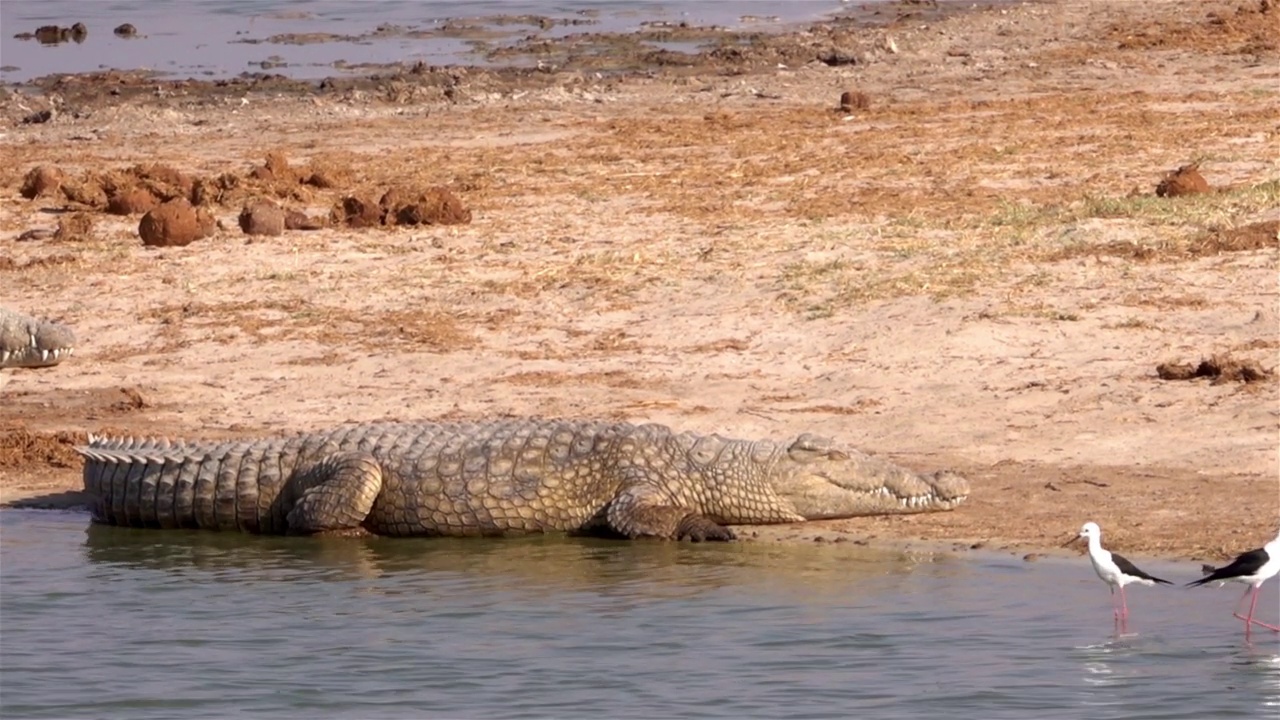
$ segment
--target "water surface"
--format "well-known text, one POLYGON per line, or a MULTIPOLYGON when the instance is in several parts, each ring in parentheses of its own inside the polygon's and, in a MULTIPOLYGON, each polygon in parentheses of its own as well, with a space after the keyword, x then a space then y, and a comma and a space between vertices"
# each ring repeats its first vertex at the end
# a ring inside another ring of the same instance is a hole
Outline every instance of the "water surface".
MULTIPOLYGON (((0 512, 0 710, 4 718, 218 718, 240 713, 263 718, 359 717, 364 718, 806 718, 863 716, 881 718, 1273 718, 1280 709, 1280 641, 1267 631, 1247 642, 1230 613, 1239 589, 1136 588, 1131 593, 1132 635, 1114 637, 1107 594, 1084 560, 1027 562, 1006 555, 910 556, 843 544, 795 545, 752 543, 702 545, 545 538, 506 540, 334 540, 132 530, 89 525, 83 513, 5 510, 0 512)), ((1196 563, 1142 562, 1148 571, 1182 581, 1197 577, 1196 563)), ((1274 584, 1258 605, 1274 621, 1278 609, 1274 584)))
POLYGON ((345 65, 368 63, 486 64, 483 54, 465 37, 391 35, 368 37, 383 25, 432 34, 450 20, 488 29, 485 48, 506 45, 532 34, 544 40, 582 32, 624 32, 638 29, 645 22, 665 22, 767 30, 818 19, 848 7, 837 0, 792 0, 769 3, 746 0, 660 2, 656 0, 480 0, 464 3, 439 0, 187 0, 180 3, 155 0, 3 0, 0 9, 0 78, 11 83, 55 73, 87 72, 102 69, 148 69, 167 76, 216 79, 264 70, 299 78, 317 78, 338 74, 345 65), (67 42, 52 47, 13 38, 17 32, 32 32, 41 25, 69 26, 83 21, 90 31, 83 43, 67 42), (315 44, 249 43, 281 34, 328 33, 353 39, 315 44), (495 24, 492 19, 499 15, 544 17, 590 23, 543 28, 535 23, 495 24), (137 26, 138 38, 116 38, 112 29, 125 22, 137 26))

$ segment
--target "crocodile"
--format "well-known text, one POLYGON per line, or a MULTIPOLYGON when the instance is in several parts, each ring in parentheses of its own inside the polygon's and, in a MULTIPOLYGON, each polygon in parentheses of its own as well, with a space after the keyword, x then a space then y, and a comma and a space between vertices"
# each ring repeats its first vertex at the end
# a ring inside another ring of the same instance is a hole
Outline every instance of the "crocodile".
POLYGON ((665 425, 543 418, 524 418, 465 423, 384 423, 345 425, 318 432, 224 441, 94 437, 78 449, 85 459, 83 478, 95 522, 134 527, 206 529, 260 534, 422 536, 503 536, 545 532, 696 541, 728 541, 736 537, 727 525, 788 523, 819 519, 951 510, 967 498, 969 483, 949 470, 923 475, 809 432, 784 441, 744 440, 674 431, 665 425))
POLYGON ((38 368, 56 365, 72 353, 75 341, 73 332, 69 327, 52 321, 42 320, 0 307, 0 368, 38 368))

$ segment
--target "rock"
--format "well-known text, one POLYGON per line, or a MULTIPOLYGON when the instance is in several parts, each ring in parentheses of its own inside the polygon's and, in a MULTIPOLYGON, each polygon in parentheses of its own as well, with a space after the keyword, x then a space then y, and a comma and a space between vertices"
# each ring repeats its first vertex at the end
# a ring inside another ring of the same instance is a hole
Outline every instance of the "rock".
POLYGON ((383 214, 380 207, 367 199, 356 196, 346 196, 330 211, 330 218, 333 224, 344 224, 352 228, 363 228, 381 225, 383 214))
POLYGON ((835 50, 831 50, 818 54, 817 59, 827 65, 834 67, 850 65, 856 65, 859 61, 857 57, 851 54, 835 50))
POLYGON ((57 113, 55 109, 50 108, 34 112, 22 117, 21 124, 25 125, 38 124, 42 124, 50 121, 56 117, 57 113))
POLYGON ((1185 165, 1170 173, 1158 184, 1155 191, 1158 197, 1175 197, 1212 192, 1210 186, 1198 171, 1198 162, 1189 165, 1185 165))
POLYGON ((21 195, 27 199, 33 199, 55 193, 61 188, 64 177, 62 172, 56 168, 47 166, 37 166, 27 173, 20 188, 21 195))
POLYGON ((125 23, 116 27, 113 31, 114 34, 119 37, 128 38, 136 37, 137 33, 137 30, 135 26, 129 23, 125 23))
POLYGON ((139 224, 138 233, 145 245, 165 247, 172 246, 185 246, 204 236, 202 225, 193 206, 186 199, 178 198, 164 203, 145 214, 139 224))
POLYGON ((38 26, 34 34, 36 40, 43 44, 55 44, 66 41, 70 36, 70 30, 65 28, 61 28, 55 25, 38 26))
POLYGON ((239 226, 246 235, 278 236, 284 233, 286 222, 285 212, 276 204, 268 200, 257 199, 249 202, 242 209, 239 215, 239 226))
POLYGON ((157 207, 161 202, 150 190, 140 187, 128 187, 119 190, 108 197, 107 206, 107 212, 117 215, 131 215, 145 213, 157 207))

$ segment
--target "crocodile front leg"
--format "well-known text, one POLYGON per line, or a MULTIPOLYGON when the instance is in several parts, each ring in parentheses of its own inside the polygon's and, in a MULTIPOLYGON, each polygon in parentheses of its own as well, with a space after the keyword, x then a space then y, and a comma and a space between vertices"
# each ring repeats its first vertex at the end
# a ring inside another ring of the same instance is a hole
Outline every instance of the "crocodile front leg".
POLYGON ((634 486, 624 490, 610 503, 607 513, 607 523, 611 529, 629 538, 652 537, 663 539, 689 540, 694 542, 711 541, 731 541, 736 537, 732 530, 688 508, 673 504, 669 498, 652 486, 634 486))
POLYGON ((286 517, 288 534, 367 535, 362 526, 382 488, 383 479, 381 466, 373 456, 364 452, 339 452, 327 455, 310 467, 305 469, 296 479, 303 491, 286 517))

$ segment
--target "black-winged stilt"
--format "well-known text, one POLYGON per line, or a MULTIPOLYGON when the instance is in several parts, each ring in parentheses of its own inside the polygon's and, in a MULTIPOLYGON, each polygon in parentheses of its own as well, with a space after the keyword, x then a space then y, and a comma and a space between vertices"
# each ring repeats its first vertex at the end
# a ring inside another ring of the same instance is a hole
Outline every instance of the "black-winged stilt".
POLYGON ((1088 539, 1088 552, 1091 563, 1097 575, 1111 587, 1114 620, 1120 623, 1127 621, 1128 612, 1124 586, 1131 583, 1136 583, 1148 586, 1173 583, 1153 576, 1138 568, 1131 562, 1118 554, 1108 551, 1101 546, 1101 529, 1095 522, 1086 522, 1081 528, 1078 535, 1068 540, 1064 546, 1083 538, 1088 539), (1115 607, 1115 592, 1118 587, 1120 594, 1120 607, 1115 607))
POLYGON ((1220 586, 1226 582, 1239 582, 1247 585, 1245 592, 1232 615, 1245 622, 1246 634, 1253 623, 1280 633, 1280 627, 1275 626, 1253 619, 1254 612, 1261 585, 1270 578, 1280 573, 1280 532, 1276 537, 1261 548, 1250 550, 1239 555, 1229 564, 1218 569, 1206 568, 1211 571, 1203 578, 1190 582, 1187 586, 1197 586, 1215 582, 1220 586), (1240 606, 1251 593, 1252 599, 1248 616, 1240 615, 1240 606))

